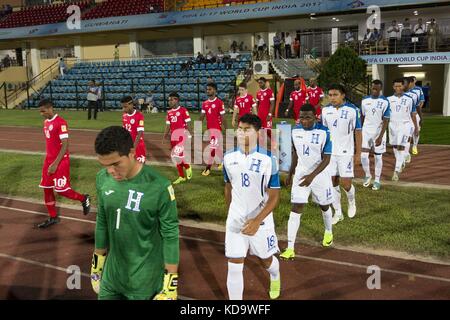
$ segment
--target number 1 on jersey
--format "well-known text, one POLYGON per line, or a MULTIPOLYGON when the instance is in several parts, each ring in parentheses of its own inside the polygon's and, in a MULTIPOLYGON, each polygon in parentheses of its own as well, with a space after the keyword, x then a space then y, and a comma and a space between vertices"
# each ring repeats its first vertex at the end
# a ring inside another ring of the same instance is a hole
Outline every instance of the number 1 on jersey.
POLYGON ((120 220, 121 210, 120 208, 116 210, 117 214, 116 225, 116 230, 118 230, 120 226, 120 220))

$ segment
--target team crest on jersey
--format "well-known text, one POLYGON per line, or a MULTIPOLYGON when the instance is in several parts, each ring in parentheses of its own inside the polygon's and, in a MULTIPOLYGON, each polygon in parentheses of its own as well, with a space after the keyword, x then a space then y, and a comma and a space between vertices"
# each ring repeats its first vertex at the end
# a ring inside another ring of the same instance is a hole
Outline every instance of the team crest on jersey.
POLYGON ((216 107, 215 104, 211 104, 213 105, 210 107, 214 109, 216 107))
POLYGON ((61 131, 64 132, 68 131, 67 130, 67 127, 64 125, 61 126, 61 131))
POLYGON ((181 115, 180 114, 178 111, 176 114, 177 117, 181 115))
POLYGON ((54 130, 53 129, 53 125, 51 124, 48 129, 50 131, 54 130))
POLYGON ((262 94, 265 96, 267 96, 267 93, 262 94))
POLYGON ((133 120, 132 118, 130 121, 131 124, 134 124, 135 122, 134 118, 133 120))

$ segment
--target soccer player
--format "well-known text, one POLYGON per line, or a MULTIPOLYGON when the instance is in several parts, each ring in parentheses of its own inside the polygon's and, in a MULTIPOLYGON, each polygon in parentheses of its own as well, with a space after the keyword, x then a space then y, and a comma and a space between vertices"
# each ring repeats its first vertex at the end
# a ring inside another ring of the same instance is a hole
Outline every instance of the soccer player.
MULTIPOLYGON (((216 152, 220 147, 219 143, 223 142, 222 133, 222 129, 225 129, 225 118, 224 120, 225 110, 223 101, 217 98, 217 86, 214 82, 207 84, 207 93, 208 99, 202 103, 202 108, 200 117, 200 121, 202 121, 206 118, 207 130, 210 138, 210 142, 209 146, 210 150, 210 157, 208 160, 206 168, 203 170, 202 175, 207 177, 210 173, 210 170, 216 156, 216 152)), ((219 170, 222 170, 221 165, 220 163, 219 170)))
POLYGON ((313 105, 315 107, 316 111, 316 116, 319 120, 320 119, 321 113, 321 102, 324 96, 323 89, 317 86, 317 82, 315 78, 311 78, 310 81, 310 85, 307 89, 307 96, 309 104, 313 105))
POLYGON ((265 129, 269 138, 271 137, 272 121, 272 115, 275 109, 275 99, 273 91, 267 85, 267 79, 263 77, 258 79, 258 84, 260 88, 257 93, 257 97, 256 100, 258 116, 260 118, 262 125, 262 129, 265 129))
POLYGON ((339 183, 341 182, 347 196, 348 202, 348 217, 353 218, 356 214, 355 188, 352 183, 354 175, 354 165, 360 165, 360 159, 362 139, 361 129, 360 114, 358 108, 345 100, 345 90, 343 86, 334 84, 329 87, 328 92, 330 104, 322 109, 322 123, 329 128, 333 143, 332 152, 329 168, 332 177, 334 189, 334 198, 333 207, 335 211, 333 218, 333 225, 344 219, 341 207, 341 196, 339 183), (354 154, 358 155, 354 160, 354 154))
POLYGON ((301 218, 304 207, 308 202, 309 195, 312 193, 313 201, 319 204, 322 213, 325 229, 322 245, 326 247, 331 246, 333 241, 332 226, 332 211, 330 206, 333 201, 333 188, 330 174, 326 169, 330 161, 332 149, 332 145, 328 128, 319 123, 316 123, 316 108, 309 104, 305 104, 300 111, 299 123, 292 131, 293 157, 289 174, 286 180, 286 185, 292 185, 291 194, 291 210, 288 222, 288 248, 279 256, 284 259, 293 259, 295 256, 294 246, 298 230, 300 226, 301 218))
POLYGON ((171 158, 175 160, 179 176, 172 184, 178 184, 186 181, 192 179, 192 169, 190 165, 185 162, 184 147, 186 140, 191 137, 189 131, 188 124, 191 120, 189 113, 186 109, 179 104, 180 96, 175 92, 169 93, 169 100, 168 102, 170 109, 167 114, 166 121, 166 126, 163 138, 165 140, 170 130, 171 145, 172 147, 171 158), (184 169, 186 169, 186 176, 185 178, 184 169))
POLYGON ((122 123, 124 128, 129 131, 131 135, 134 142, 133 148, 135 149, 136 160, 144 164, 146 160, 146 148, 144 140, 144 117, 142 113, 134 108, 133 100, 131 96, 126 96, 121 99, 122 108, 123 110, 122 123))
POLYGON ((363 186, 368 187, 370 186, 372 177, 370 169, 370 165, 369 152, 373 149, 375 161, 375 180, 372 187, 372 190, 378 190, 382 187, 380 181, 383 164, 382 156, 386 151, 386 131, 389 123, 390 113, 390 108, 389 101, 381 94, 382 86, 382 82, 379 80, 373 80, 371 88, 371 96, 363 98, 361 105, 362 121, 362 145, 361 162, 365 175, 363 186))
MULTIPOLYGON (((414 85, 415 87, 413 77, 405 77, 404 80, 404 91, 406 95, 410 96, 413 100, 414 105, 416 109, 417 111, 417 109, 420 104, 420 94, 414 91, 413 92, 414 85)), ((408 141, 405 147, 404 158, 405 166, 406 164, 411 162, 411 156, 410 152, 411 144, 413 143, 414 131, 414 125, 412 121, 410 123, 410 135, 408 139, 408 141)), ((418 123, 419 123, 419 119, 417 115, 416 114, 417 122, 418 123)))
POLYGON ((422 126, 423 120, 423 116, 422 109, 424 106, 425 101, 425 97, 422 88, 416 84, 417 80, 415 76, 412 76, 411 79, 413 83, 413 86, 411 90, 413 92, 419 97, 419 102, 417 106, 416 105, 417 113, 417 120, 419 132, 419 135, 414 135, 413 138, 413 143, 412 152, 413 156, 418 154, 418 146, 420 135, 420 131, 422 126))
POLYGON ((393 81, 394 95, 388 97, 389 105, 390 103, 391 114, 389 126, 389 143, 393 146, 393 150, 396 160, 394 172, 392 179, 394 181, 399 181, 399 176, 402 171, 404 160, 405 147, 408 143, 411 129, 411 121, 414 126, 414 133, 418 134, 418 127, 416 115, 416 107, 412 97, 404 93, 404 79, 400 78, 393 81))
POLYGON ((259 258, 270 275, 270 284, 269 295, 272 300, 280 296, 280 278, 279 263, 274 254, 278 252, 278 243, 273 220, 273 211, 278 205, 280 194, 280 185, 277 160, 267 151, 258 146, 258 132, 261 127, 261 121, 256 115, 246 114, 240 118, 237 130, 238 147, 225 153, 223 166, 225 185, 225 200, 228 212, 225 237, 225 254, 228 259, 227 289, 230 300, 242 300, 244 287, 243 272, 244 261, 248 251, 259 258))
POLYGON ((305 91, 301 89, 301 81, 299 80, 295 80, 294 83, 294 91, 291 92, 290 97, 290 101, 287 109, 285 112, 285 116, 288 117, 290 109, 291 110, 292 108, 293 112, 294 119, 297 123, 298 122, 300 110, 302 106, 306 103, 307 97, 307 95, 305 91))
POLYGON ((104 300, 128 299, 133 300, 176 300, 179 256, 179 225, 174 191, 169 181, 152 168, 136 160, 132 137, 126 129, 119 126, 104 128, 98 135, 94 144, 99 163, 105 168, 98 172, 96 180, 98 207, 95 236, 95 249, 93 255, 91 271, 91 284, 99 299, 104 300))
POLYGON ((84 195, 78 193, 71 188, 70 179, 70 162, 68 144, 69 146, 69 133, 67 123, 64 119, 54 112, 53 103, 49 100, 42 100, 39 104, 39 110, 41 115, 45 118, 44 123, 44 133, 46 140, 46 155, 42 170, 42 177, 39 186, 44 189, 44 200, 50 217, 38 225, 39 228, 46 228, 59 222, 56 210, 56 201, 54 191, 67 198, 81 202, 85 216, 90 212, 90 196, 86 194, 84 195))
POLYGON ((248 93, 246 84, 243 81, 239 86, 239 96, 235 99, 234 108, 232 119, 232 128, 236 128, 239 118, 246 114, 251 113, 256 114, 256 102, 254 98, 248 93))

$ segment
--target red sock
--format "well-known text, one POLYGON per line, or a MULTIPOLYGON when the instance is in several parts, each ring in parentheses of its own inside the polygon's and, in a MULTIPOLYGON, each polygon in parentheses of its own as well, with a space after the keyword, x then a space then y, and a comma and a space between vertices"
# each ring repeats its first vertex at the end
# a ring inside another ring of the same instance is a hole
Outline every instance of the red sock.
POLYGON ((182 166, 186 169, 189 169, 190 167, 190 165, 186 163, 182 162, 182 166))
POLYGON ((184 178, 184 175, 183 164, 178 164, 177 166, 178 172, 180 177, 184 178))
POLYGON ((54 218, 57 216, 56 207, 55 194, 54 196, 53 188, 44 188, 44 200, 50 217, 54 218))
POLYGON ((73 200, 77 200, 81 202, 85 200, 85 196, 78 193, 71 189, 69 189, 67 190, 59 193, 60 195, 73 200))

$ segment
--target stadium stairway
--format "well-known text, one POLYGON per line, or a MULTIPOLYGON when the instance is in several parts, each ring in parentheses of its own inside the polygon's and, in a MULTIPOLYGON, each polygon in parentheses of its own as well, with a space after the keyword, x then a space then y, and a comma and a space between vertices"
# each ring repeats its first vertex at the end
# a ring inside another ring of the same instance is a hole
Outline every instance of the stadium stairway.
POLYGON ((305 78, 303 79, 308 79, 316 76, 316 73, 308 67, 308 65, 301 59, 276 59, 271 62, 272 66, 279 76, 283 79, 290 78, 295 76, 299 76, 305 78))
POLYGON ((31 95, 30 107, 36 107, 42 98, 51 98, 57 108, 67 108, 78 109, 87 107, 87 93, 88 83, 92 78, 101 86, 106 108, 111 109, 121 109, 120 99, 125 95, 131 95, 136 100, 146 98, 151 90, 155 104, 159 108, 167 107, 168 94, 173 91, 177 91, 181 97, 181 104, 191 110, 200 110, 202 101, 206 100, 206 86, 209 77, 216 83, 218 87, 218 95, 220 99, 226 99, 228 94, 234 94, 236 79, 239 74, 249 68, 251 64, 251 54, 243 54, 238 59, 228 66, 224 63, 194 63, 188 71, 185 64, 194 57, 165 57, 140 59, 120 61, 77 62, 67 74, 49 82, 42 90, 31 95))

